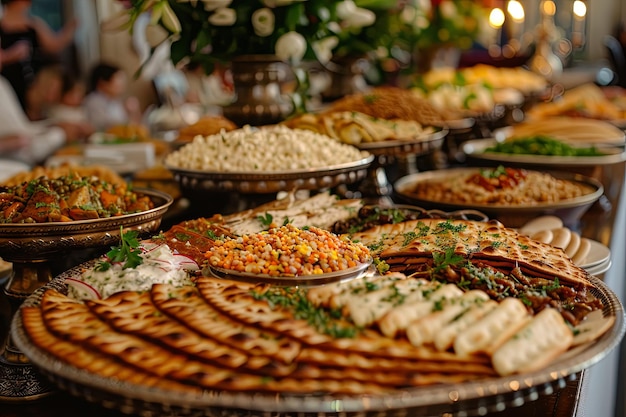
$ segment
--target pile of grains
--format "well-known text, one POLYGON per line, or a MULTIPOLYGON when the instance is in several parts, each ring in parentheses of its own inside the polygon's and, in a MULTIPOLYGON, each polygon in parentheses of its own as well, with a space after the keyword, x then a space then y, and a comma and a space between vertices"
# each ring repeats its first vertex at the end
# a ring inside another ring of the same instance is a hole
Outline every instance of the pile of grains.
POLYGON ((349 241, 325 230, 316 227, 300 228, 288 224, 278 228, 273 228, 268 231, 215 241, 215 245, 205 254, 210 266, 241 272, 287 277, 293 276, 314 275, 343 271, 370 260, 370 253, 368 248, 362 244, 349 241))
POLYGON ((352 146, 341 143, 327 136, 306 130, 293 129, 280 125, 257 128, 245 126, 243 128, 204 137, 198 136, 190 143, 168 155, 165 161, 167 165, 177 168, 207 171, 228 172, 264 172, 302 170, 325 167, 360 161, 370 155, 352 146))

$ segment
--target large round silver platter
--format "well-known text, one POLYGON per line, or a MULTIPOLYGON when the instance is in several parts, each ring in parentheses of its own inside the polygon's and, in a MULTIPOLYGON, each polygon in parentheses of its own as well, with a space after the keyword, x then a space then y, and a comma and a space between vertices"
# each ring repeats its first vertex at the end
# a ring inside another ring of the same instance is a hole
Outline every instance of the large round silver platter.
POLYGON ((448 132, 447 127, 426 135, 410 139, 383 141, 361 143, 356 145, 360 149, 365 150, 376 155, 396 156, 417 155, 426 154, 436 149, 440 148, 448 132))
POLYGON ((556 202, 518 205, 512 204, 490 204, 466 202, 439 201, 421 198, 412 192, 418 184, 427 184, 434 181, 438 182, 474 174, 485 168, 454 168, 429 171, 408 175, 399 179, 394 185, 394 190, 398 197, 408 203, 418 205, 428 209, 434 208, 449 211, 463 209, 471 209, 478 210, 499 221, 508 227, 518 227, 530 220, 541 215, 551 214, 561 218, 566 225, 576 225, 581 217, 604 192, 604 187, 599 181, 593 178, 567 172, 550 172, 551 175, 557 178, 589 186, 593 191, 579 197, 563 200, 556 202))
MULTIPOLYGON (((129 413, 144 415, 175 416, 261 416, 265 417, 314 415, 318 417, 327 416, 439 416, 450 412, 457 416, 475 416, 519 406, 535 400, 542 394, 550 394, 561 388, 580 371, 600 361, 620 343, 625 331, 623 307, 618 298, 601 280, 591 276, 592 293, 602 301, 604 306, 603 315, 616 317, 613 326, 597 340, 569 351, 539 371, 453 384, 443 384, 410 388, 396 394, 374 395, 325 395, 312 392, 305 395, 270 394, 250 392, 211 391, 198 394, 183 393, 137 385, 99 376, 61 361, 33 344, 24 329, 20 313, 16 314, 12 323, 12 335, 17 345, 40 370, 60 387, 80 396, 129 413)), ((28 297, 23 306, 37 305, 44 289, 49 288, 65 291, 64 273, 28 297)))
POLYGON ((141 195, 147 195, 154 203, 154 208, 146 211, 113 217, 79 221, 17 224, 0 224, 0 257, 10 261, 31 262, 41 258, 46 258, 64 251, 109 246, 119 243, 121 226, 126 230, 153 231, 159 227, 163 216, 173 202, 172 196, 159 191, 139 188, 132 190, 141 195))
POLYGON ((561 156, 526 154, 511 154, 500 152, 492 152, 487 149, 497 144, 498 140, 494 138, 471 140, 463 143, 462 149, 468 158, 484 161, 491 161, 500 162, 504 164, 521 164, 533 166, 584 167, 602 165, 607 165, 619 163, 626 161, 626 152, 623 148, 611 146, 607 146, 599 147, 598 150, 606 154, 599 156, 561 156))
POLYGON ((171 171, 183 190, 195 192, 200 191, 225 192, 237 192, 245 194, 264 194, 301 189, 314 190, 334 187, 340 184, 349 184, 359 181, 366 176, 368 168, 374 159, 373 154, 353 162, 329 166, 325 168, 282 171, 252 172, 224 172, 183 169, 169 165, 165 166, 171 171))

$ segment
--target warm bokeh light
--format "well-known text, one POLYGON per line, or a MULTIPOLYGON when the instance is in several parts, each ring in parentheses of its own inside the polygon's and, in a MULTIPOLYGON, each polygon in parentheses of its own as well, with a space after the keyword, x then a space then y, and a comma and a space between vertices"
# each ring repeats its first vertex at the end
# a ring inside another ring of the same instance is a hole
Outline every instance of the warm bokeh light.
POLYGON ((545 0, 542 5, 543 11, 544 14, 550 16, 554 16, 556 12, 556 6, 554 2, 554 1, 549 0, 545 0))
POLYGON ((518 0, 510 0, 507 5, 507 11, 512 18, 516 21, 523 21, 525 18, 525 14, 523 6, 518 0))
POLYGON ((576 17, 583 18, 585 17, 587 12, 587 7, 586 5, 583 1, 579 0, 575 0, 573 4, 573 12, 576 17))
POLYGON ((489 24, 494 28, 500 28, 504 24, 505 18, 504 12, 499 8, 495 8, 490 12, 489 19, 489 24))

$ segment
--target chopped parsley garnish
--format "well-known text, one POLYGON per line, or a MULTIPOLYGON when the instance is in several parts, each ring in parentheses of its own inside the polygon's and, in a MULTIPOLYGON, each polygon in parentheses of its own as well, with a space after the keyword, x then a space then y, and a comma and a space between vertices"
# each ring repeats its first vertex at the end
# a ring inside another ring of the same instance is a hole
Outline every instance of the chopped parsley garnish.
POLYGON ((179 232, 177 233, 175 233, 175 238, 180 241, 189 241, 191 238, 191 236, 187 234, 179 232))
POLYGON ((492 170, 485 169, 481 169, 480 172, 481 176, 482 176, 486 178, 497 178, 501 176, 502 175, 506 176, 507 172, 504 166, 500 165, 498 167, 492 170))
POLYGON ((418 235, 415 231, 411 231, 403 234, 404 239, 403 244, 403 246, 407 246, 409 244, 418 237, 418 235))
POLYGON ((436 228, 434 232, 432 233, 438 234, 446 232, 458 233, 466 229, 467 226, 463 224, 454 225, 450 219, 448 219, 444 222, 438 223, 436 228))
POLYGON ((321 333, 337 338, 352 338, 356 336, 358 328, 346 322, 340 322, 341 314, 339 310, 328 310, 317 307, 309 301, 304 290, 295 288, 288 289, 286 288, 275 287, 264 292, 252 291, 251 294, 255 299, 267 301, 273 309, 278 307, 287 309, 292 312, 295 318, 307 321, 308 324, 312 326, 321 333))
POLYGON ((216 234, 213 230, 207 230, 206 233, 207 237, 208 237, 213 240, 219 240, 222 238, 216 234))

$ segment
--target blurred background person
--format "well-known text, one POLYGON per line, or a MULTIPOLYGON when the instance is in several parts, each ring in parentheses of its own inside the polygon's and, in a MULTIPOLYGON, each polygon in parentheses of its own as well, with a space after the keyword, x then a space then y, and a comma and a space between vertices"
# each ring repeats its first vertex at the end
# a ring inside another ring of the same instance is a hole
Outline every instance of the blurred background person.
MULTIPOLYGON (((47 119, 36 123, 30 120, 21 106, 14 90, 8 81, 0 74, 0 124, 0 157, 23 162, 31 166, 44 163, 47 158, 68 142, 74 141, 79 138, 77 126, 70 123, 50 123, 47 119)), ((2 65, 2 52, 0 48, 0 70, 2 65)))
POLYGON ((39 70, 30 84, 26 91, 25 108, 26 114, 31 121, 39 121, 47 118, 47 114, 50 108, 58 103, 61 98, 63 70, 60 65, 52 64, 46 66, 39 70))
POLYGON ((75 124, 79 130, 79 137, 86 138, 95 131, 94 127, 89 121, 86 110, 83 104, 86 94, 86 85, 82 80, 68 71, 65 71, 62 75, 61 89, 59 101, 52 104, 47 110, 46 115, 49 120, 55 123, 60 124, 66 123, 75 124))
POLYGON ((92 69, 89 84, 89 92, 83 102, 88 120, 96 131, 105 131, 111 127, 118 125, 141 124, 142 116, 139 100, 135 97, 125 97, 128 81, 126 73, 120 68, 114 65, 106 63, 99 63, 92 69))
POLYGON ((32 0, 2 0, 2 13, 0 19, 0 46, 3 50, 2 75, 7 79, 14 90, 23 109, 26 109, 26 96, 28 87, 34 80, 38 69, 35 60, 37 54, 58 54, 72 42, 77 25, 76 20, 71 20, 58 32, 53 31, 43 20, 30 14, 32 0))
POLYGON ((31 122, 22 109, 15 93, 10 84, 4 77, 0 77, 0 105, 2 109, 0 113, 0 155, 5 158, 21 161, 31 165, 35 165, 43 163, 45 159, 66 143, 67 135, 62 128, 54 126, 47 126, 43 124, 31 122))

